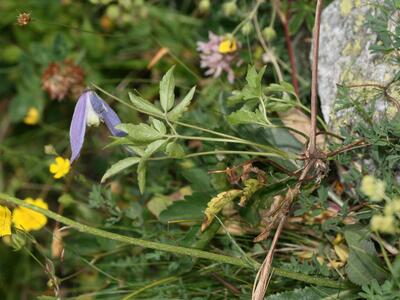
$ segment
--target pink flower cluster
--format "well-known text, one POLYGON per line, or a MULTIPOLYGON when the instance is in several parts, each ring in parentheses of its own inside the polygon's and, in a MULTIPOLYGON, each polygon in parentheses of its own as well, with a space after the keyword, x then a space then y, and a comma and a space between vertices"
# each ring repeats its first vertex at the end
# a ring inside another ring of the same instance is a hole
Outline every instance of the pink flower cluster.
POLYGON ((220 77, 223 71, 227 73, 228 81, 232 84, 234 81, 234 73, 232 67, 235 63, 237 67, 241 64, 241 60, 238 57, 237 52, 227 53, 224 54, 219 52, 219 46, 222 41, 226 40, 226 37, 217 35, 209 31, 209 40, 206 42, 197 42, 197 49, 200 53, 200 57, 201 61, 200 64, 201 68, 207 69, 204 75, 211 75, 215 78, 220 77))

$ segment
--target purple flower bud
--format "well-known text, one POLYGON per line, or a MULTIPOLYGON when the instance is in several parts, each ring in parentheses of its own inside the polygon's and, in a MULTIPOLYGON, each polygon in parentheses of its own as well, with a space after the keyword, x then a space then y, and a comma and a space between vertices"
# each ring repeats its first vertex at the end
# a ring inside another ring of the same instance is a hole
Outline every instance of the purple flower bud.
POLYGON ((70 127, 70 141, 72 154, 70 159, 71 163, 78 157, 82 148, 84 141, 86 129, 86 126, 98 126, 101 120, 105 123, 112 135, 120 137, 126 135, 123 131, 116 129, 115 126, 121 123, 119 118, 113 109, 92 90, 86 90, 79 98, 75 108, 70 127))

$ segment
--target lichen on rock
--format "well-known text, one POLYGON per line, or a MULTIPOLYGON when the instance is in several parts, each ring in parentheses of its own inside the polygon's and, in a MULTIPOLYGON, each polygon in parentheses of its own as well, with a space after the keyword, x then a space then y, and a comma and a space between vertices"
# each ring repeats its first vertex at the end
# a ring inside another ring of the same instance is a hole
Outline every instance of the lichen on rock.
MULTIPOLYGON (((376 42, 377 37, 365 23, 367 16, 375 13, 376 5, 381 4, 383 0, 335 0, 323 10, 321 17, 320 46, 319 55, 318 84, 318 90, 321 101, 321 108, 325 119, 333 129, 337 129, 337 125, 355 122, 353 109, 335 110, 337 102, 337 84, 342 84, 347 86, 365 84, 377 84, 385 86, 393 81, 395 75, 400 69, 398 64, 393 59, 392 54, 384 55, 370 52, 370 46, 376 42)), ((369 88, 356 88, 360 105, 366 105, 377 96, 377 90, 369 88)), ((384 99, 380 99, 374 104, 377 114, 392 110, 392 104, 384 99)), ((393 11, 393 18, 398 19, 399 13, 393 11)), ((395 27, 388 23, 388 28, 395 27)), ((396 90, 396 86, 390 89, 396 90)))

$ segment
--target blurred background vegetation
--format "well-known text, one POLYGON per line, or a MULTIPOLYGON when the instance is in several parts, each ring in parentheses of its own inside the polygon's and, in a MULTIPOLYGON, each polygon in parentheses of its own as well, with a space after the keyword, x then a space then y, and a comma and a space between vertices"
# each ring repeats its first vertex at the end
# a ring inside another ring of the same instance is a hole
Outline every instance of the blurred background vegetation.
MULTIPOLYGON (((86 1, 64 0, 1 0, 0 8, 0 191, 24 199, 30 197, 44 199, 52 210, 85 224, 130 236, 237 256, 247 253, 254 258, 262 260, 271 241, 254 244, 253 239, 260 231, 260 211, 271 204, 272 196, 293 185, 274 165, 264 161, 254 163, 254 174, 261 170, 276 185, 256 196, 251 205, 222 212, 223 225, 215 221, 206 234, 200 235, 200 227, 208 201, 217 194, 234 186, 224 172, 214 172, 246 163, 250 157, 205 156, 187 159, 154 161, 149 164, 146 192, 140 195, 135 172, 124 172, 105 184, 99 184, 104 173, 112 164, 128 155, 121 147, 104 147, 112 141, 104 128, 90 128, 81 155, 68 176, 60 180, 54 179, 48 168, 56 156, 69 157, 69 126, 77 99, 85 88, 96 86, 122 99, 128 99, 128 91, 137 93, 153 102, 157 102, 159 82, 166 71, 175 64, 176 98, 181 98, 196 84, 197 91, 184 121, 297 153, 304 146, 286 130, 257 128, 250 126, 235 127, 223 120, 233 109, 227 105, 227 98, 246 84, 245 76, 249 63, 259 69, 268 64, 262 80, 265 85, 279 81, 252 25, 243 23, 252 11, 258 1, 152 0, 96 0, 86 1), (208 40, 210 31, 222 36, 233 32, 240 46, 238 53, 241 64, 233 66, 236 81, 229 83, 225 74, 218 78, 206 77, 200 63, 197 42, 208 40)), ((10 238, 4 237, 0 243, 0 299, 148 299, 249 299, 255 274, 252 270, 123 244, 76 232, 50 220, 43 229, 27 233, 17 232, 10 238)), ((315 194, 313 186, 300 197, 290 229, 283 234, 283 248, 276 254, 279 266, 291 271, 339 280, 344 277, 342 270, 347 258, 341 257, 338 245, 348 252, 341 233, 344 226, 355 221, 367 224, 372 211, 349 218, 346 204, 343 213, 331 214, 327 195, 342 194, 345 187, 338 181, 334 167, 327 182, 315 194)), ((296 50, 298 95, 303 105, 308 105, 310 84, 309 59, 311 30, 314 22, 315 1, 281 1, 281 11, 291 16, 286 26, 296 50)), ((262 37, 277 60, 285 81, 292 82, 290 60, 285 39, 285 26, 269 0, 258 8, 258 20, 262 37)), ((137 123, 146 119, 144 115, 126 107, 108 95, 98 92, 116 110, 124 123, 137 123)), ((304 286, 296 280, 273 276, 268 292, 283 292, 304 286)), ((204 141, 193 140, 184 143, 185 151, 210 151, 218 148, 204 141)), ((333 290, 326 288, 305 288, 302 293, 319 300, 320 295, 331 295, 333 290)), ((343 193, 343 197, 358 205, 362 196, 343 193)), ((349 182, 359 181, 362 174, 355 171, 349 182)), ((272 299, 293 299, 299 295, 294 293, 272 299)), ((196 130, 184 128, 182 134, 194 134, 196 130)), ((351 156, 342 155, 343 163, 353 160, 351 156)), ((274 112, 272 119, 278 120, 278 115, 274 112)))

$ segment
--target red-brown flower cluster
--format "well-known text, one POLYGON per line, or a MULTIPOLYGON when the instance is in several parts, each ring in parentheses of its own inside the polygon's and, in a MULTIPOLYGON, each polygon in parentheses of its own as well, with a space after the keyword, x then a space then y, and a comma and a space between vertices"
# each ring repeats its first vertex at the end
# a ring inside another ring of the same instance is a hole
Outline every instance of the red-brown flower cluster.
POLYGON ((50 63, 43 73, 42 78, 42 85, 43 89, 47 92, 51 99, 63 100, 65 97, 69 96, 73 98, 78 98, 85 88, 84 83, 84 73, 83 69, 79 66, 68 60, 63 61, 65 62, 56 62, 50 63))

